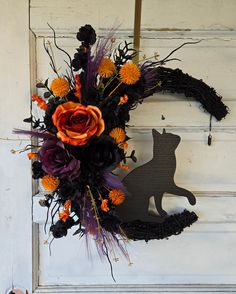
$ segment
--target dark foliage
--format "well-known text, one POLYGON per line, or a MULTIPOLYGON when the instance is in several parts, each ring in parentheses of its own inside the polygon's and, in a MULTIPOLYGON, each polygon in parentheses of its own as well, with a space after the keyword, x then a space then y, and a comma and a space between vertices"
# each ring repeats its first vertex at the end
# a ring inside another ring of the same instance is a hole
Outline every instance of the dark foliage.
POLYGON ((57 129, 53 123, 52 118, 52 116, 56 109, 58 105, 60 105, 62 102, 57 98, 53 99, 52 99, 49 101, 47 110, 45 111, 44 122, 47 131, 52 133, 55 134, 57 133, 57 129))

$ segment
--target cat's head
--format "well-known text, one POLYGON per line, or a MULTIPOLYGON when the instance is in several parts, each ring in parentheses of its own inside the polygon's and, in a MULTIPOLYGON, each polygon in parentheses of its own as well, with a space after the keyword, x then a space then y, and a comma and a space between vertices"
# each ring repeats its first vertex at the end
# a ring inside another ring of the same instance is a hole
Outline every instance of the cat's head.
POLYGON ((153 140, 154 144, 154 148, 157 148, 161 146, 165 147, 165 146, 172 150, 174 149, 175 150, 179 144, 181 140, 181 139, 178 135, 170 133, 167 133, 164 128, 162 134, 157 131, 158 130, 152 129, 153 140))

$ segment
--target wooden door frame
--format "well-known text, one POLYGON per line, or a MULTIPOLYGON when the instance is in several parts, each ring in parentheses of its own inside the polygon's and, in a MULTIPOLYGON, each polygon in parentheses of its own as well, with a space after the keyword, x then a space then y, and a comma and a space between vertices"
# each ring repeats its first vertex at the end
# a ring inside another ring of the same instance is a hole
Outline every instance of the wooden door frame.
MULTIPOLYGON (((39 224, 32 222, 32 285, 33 293, 43 294, 46 293, 54 294, 59 293, 63 294, 82 293, 144 293, 169 293, 167 292, 176 293, 198 293, 214 292, 217 293, 231 292, 236 292, 236 284, 166 284, 129 284, 119 285, 113 284, 105 285, 89 285, 65 286, 61 285, 43 286, 39 284, 39 224)), ((31 91, 35 90, 33 85, 35 84, 36 76, 36 38, 35 34, 31 30, 30 35, 30 58, 31 80, 31 91)), ((37 196, 37 187, 33 184, 33 196, 37 196)), ((139 34, 140 33, 138 29, 136 29, 136 34, 139 34)), ((137 45, 138 44, 136 35, 135 41, 137 45)), ((136 4, 138 1, 140 5, 140 0, 136 0, 136 4)), ((142 15, 137 13, 139 17, 142 15)), ((141 23, 136 21, 136 24, 141 23)))

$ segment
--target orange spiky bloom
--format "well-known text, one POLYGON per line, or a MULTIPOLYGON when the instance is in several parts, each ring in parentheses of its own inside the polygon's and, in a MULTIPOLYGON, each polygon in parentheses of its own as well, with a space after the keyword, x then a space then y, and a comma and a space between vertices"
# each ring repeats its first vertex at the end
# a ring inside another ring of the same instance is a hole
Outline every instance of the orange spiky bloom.
POLYGON ((64 97, 68 94, 70 85, 68 81, 64 78, 63 77, 59 77, 59 78, 54 79, 51 84, 51 89, 53 93, 55 96, 64 97))
POLYGON ((107 199, 103 199, 102 202, 101 206, 100 207, 102 211, 107 212, 111 209, 108 207, 108 200, 107 199))
POLYGON ((44 188, 45 189, 49 191, 55 191, 58 187, 60 183, 60 180, 56 177, 49 175, 45 175, 42 179, 41 181, 42 185, 44 188))
POLYGON ((27 154, 28 159, 31 160, 36 159, 38 156, 38 154, 33 152, 31 152, 27 154))
POLYGON ((109 134, 111 138, 112 137, 115 140, 117 144, 123 143, 125 141, 126 135, 125 131, 121 128, 114 128, 114 130, 113 128, 109 134))
POLYGON ((139 80, 141 76, 141 72, 139 68, 136 64, 132 63, 125 63, 121 68, 119 74, 120 74, 120 78, 123 83, 126 84, 130 85, 134 84, 139 80))
POLYGON ((123 191, 116 189, 114 189, 110 191, 109 194, 109 199, 111 200, 112 204, 116 205, 117 206, 123 203, 125 199, 125 193, 124 195, 123 191))
POLYGON ((116 68, 114 63, 111 59, 107 58, 103 58, 100 65, 98 69, 98 74, 103 78, 108 78, 112 77, 115 73, 116 72, 116 68))
POLYGON ((37 103, 37 106, 43 110, 46 110, 48 106, 47 104, 40 96, 36 95, 32 95, 32 101, 37 103))

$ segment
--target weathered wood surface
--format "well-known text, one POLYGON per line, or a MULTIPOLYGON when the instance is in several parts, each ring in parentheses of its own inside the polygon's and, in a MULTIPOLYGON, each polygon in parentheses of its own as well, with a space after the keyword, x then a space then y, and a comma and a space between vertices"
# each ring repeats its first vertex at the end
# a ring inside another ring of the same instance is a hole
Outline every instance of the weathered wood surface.
MULTIPOLYGON (((100 264, 95 254, 93 265, 84 254, 84 244, 75 237, 54 242, 52 246, 53 253, 50 257, 48 249, 43 243, 46 237, 41 230, 45 211, 36 204, 38 198, 34 199, 34 221, 40 224, 39 237, 34 225, 34 241, 33 248, 34 260, 39 261, 34 263, 34 285, 38 285, 38 268, 40 285, 35 293, 77 293, 84 290, 88 293, 110 292, 131 293, 202 292, 236 292, 236 287, 235 238, 235 191, 236 161, 235 154, 236 140, 235 136, 236 124, 235 116, 236 108, 235 84, 236 76, 236 39, 235 0, 209 0, 205 1, 193 0, 174 1, 168 0, 145 0, 142 4, 141 55, 149 56, 157 52, 161 58, 183 42, 203 39, 201 43, 183 48, 174 55, 183 62, 173 62, 166 66, 177 67, 215 87, 230 108, 230 115, 220 123, 213 120, 212 127, 213 142, 211 147, 207 146, 207 139, 209 124, 209 115, 199 110, 199 104, 180 96, 160 94, 150 98, 133 112, 129 134, 135 139, 130 141, 130 148, 136 147, 139 165, 151 158, 151 128, 155 127, 160 131, 164 127, 169 131, 178 133, 183 139, 176 152, 178 159, 176 177, 176 182, 195 192, 198 202, 194 209, 200 215, 199 223, 186 230, 185 234, 174 237, 167 241, 145 243, 139 242, 130 245, 130 255, 134 263, 130 268, 124 260, 114 265, 118 285, 112 287, 107 264, 100 264), (100 284, 95 287, 87 284, 100 284)), ((4 293, 11 285, 13 276, 15 283, 31 290, 31 215, 30 164, 23 155, 14 156, 8 151, 25 145, 25 138, 13 136, 11 132, 13 127, 23 127, 22 118, 28 116, 30 111, 30 98, 28 10, 28 1, 19 1, 13 0, 1 3, 2 16, 0 20, 2 26, 1 67, 4 71, 0 80, 2 90, 0 111, 1 149, 1 212, 0 229, 2 233, 0 273, 1 277, 0 292, 4 293)), ((32 81, 52 76, 48 67, 48 60, 42 46, 42 37, 52 35, 47 25, 48 22, 55 28, 59 35, 58 43, 72 54, 78 43, 74 36, 79 27, 86 23, 91 23, 98 31, 99 35, 104 35, 106 28, 121 24, 118 29, 117 42, 125 37, 132 41, 134 0, 125 1, 43 0, 30 0, 30 28, 36 36, 36 48, 31 38, 31 53, 37 53, 37 66, 31 61, 32 81)), ((185 207, 191 209, 185 200, 167 195, 164 200, 164 204, 169 212, 185 207)), ((63 66, 63 56, 55 51, 59 66, 63 66)))

